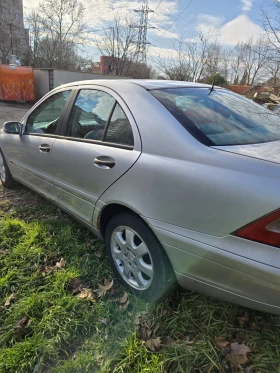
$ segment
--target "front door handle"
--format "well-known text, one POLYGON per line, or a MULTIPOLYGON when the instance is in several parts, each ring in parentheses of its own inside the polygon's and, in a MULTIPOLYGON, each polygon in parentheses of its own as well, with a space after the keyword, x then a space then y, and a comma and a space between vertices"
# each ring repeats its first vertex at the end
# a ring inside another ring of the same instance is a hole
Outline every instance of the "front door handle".
POLYGON ((39 151, 45 153, 49 153, 51 148, 48 144, 43 144, 39 146, 39 151))
POLYGON ((107 169, 113 168, 115 165, 115 160, 113 158, 106 156, 99 156, 94 159, 93 162, 95 166, 100 168, 107 169))

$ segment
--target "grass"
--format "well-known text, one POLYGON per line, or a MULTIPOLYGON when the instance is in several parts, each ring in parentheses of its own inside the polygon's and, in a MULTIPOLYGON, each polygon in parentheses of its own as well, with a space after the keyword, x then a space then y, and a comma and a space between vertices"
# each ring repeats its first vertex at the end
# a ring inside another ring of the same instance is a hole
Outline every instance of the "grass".
POLYGON ((93 292, 94 299, 81 299, 71 285, 74 278, 84 280, 83 286, 91 290, 97 289, 104 279, 113 280, 113 274, 108 264, 102 243, 81 226, 48 202, 22 186, 12 191, 0 189, 0 373, 7 373, 73 373, 79 372, 118 373, 197 373, 231 372, 229 365, 215 345, 215 337, 222 336, 231 341, 246 341, 252 352, 248 355, 249 361, 237 369, 244 372, 271 373, 280 372, 280 317, 246 309, 198 294, 179 290, 175 291, 158 304, 146 304, 130 294, 128 308, 120 312, 118 299, 125 293, 115 279, 113 288, 100 298, 93 292), (145 340, 161 337, 161 344, 155 352, 147 348, 145 340), (250 328, 248 323, 241 328, 236 317, 248 314, 250 319, 258 328, 250 328), (63 257, 66 264, 46 273, 45 268, 53 268, 63 257), (11 304, 4 304, 12 293, 11 304))

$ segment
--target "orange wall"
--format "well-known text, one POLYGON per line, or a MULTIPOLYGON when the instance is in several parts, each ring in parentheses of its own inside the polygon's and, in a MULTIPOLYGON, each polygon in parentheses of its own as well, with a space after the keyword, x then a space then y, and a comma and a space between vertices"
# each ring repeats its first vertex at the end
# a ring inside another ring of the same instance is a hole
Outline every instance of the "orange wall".
POLYGON ((33 69, 30 67, 18 67, 6 65, 0 65, 0 100, 21 101, 36 101, 34 79, 33 69))

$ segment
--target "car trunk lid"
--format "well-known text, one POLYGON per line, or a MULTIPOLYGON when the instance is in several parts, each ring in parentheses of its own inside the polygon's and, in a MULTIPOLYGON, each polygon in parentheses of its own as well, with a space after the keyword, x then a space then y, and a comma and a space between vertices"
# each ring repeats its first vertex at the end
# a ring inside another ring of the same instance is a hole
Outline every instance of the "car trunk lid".
POLYGON ((242 155, 259 159, 267 161, 276 163, 280 163, 280 141, 273 141, 275 142, 270 142, 257 144, 241 145, 219 146, 212 146, 212 148, 229 152, 242 155))

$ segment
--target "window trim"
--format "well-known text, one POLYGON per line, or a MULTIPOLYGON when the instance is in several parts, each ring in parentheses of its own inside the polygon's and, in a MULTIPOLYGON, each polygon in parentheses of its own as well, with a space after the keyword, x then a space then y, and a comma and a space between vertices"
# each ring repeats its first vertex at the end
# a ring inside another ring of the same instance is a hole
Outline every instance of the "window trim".
POLYGON ((112 108, 106 123, 102 137, 101 141, 103 142, 107 142, 105 140, 109 125, 110 125, 111 119, 117 104, 117 100, 116 99, 112 108))
POLYGON ((73 141, 78 142, 91 143, 97 145, 106 146, 128 150, 134 150, 134 147, 132 146, 120 144, 115 143, 105 142, 101 140, 94 140, 79 138, 64 136, 55 136, 58 138, 73 141))
POLYGON ((74 93, 75 89, 73 87, 69 87, 67 88, 60 89, 53 92, 52 91, 46 96, 45 96, 40 100, 37 103, 32 109, 32 111, 29 111, 23 121, 23 124, 21 130, 21 135, 28 136, 50 137, 57 137, 63 124, 64 117, 74 93), (26 127, 28 119, 33 112, 42 104, 51 97, 56 94, 62 92, 67 92, 65 91, 70 91, 69 95, 65 103, 63 108, 57 125, 56 130, 54 134, 38 133, 31 133, 25 132, 26 127))
MULTIPOLYGON (((112 147, 118 148, 126 150, 138 150, 135 147, 135 131, 132 126, 131 121, 128 117, 127 113, 123 106, 115 96, 117 93, 113 91, 114 95, 108 87, 101 86, 97 86, 89 85, 91 86, 84 85, 78 86, 80 87, 75 87, 71 102, 68 106, 63 118, 62 129, 62 135, 58 137, 61 138, 78 142, 83 142, 112 147), (70 124, 70 119, 74 105, 77 99, 79 94, 81 90, 93 90, 103 92, 108 94, 113 97, 115 101, 111 110, 104 129, 103 135, 101 140, 93 140, 67 136, 67 134, 70 124), (115 108, 118 103, 125 114, 128 120, 131 127, 133 136, 134 144, 133 146, 120 144, 117 144, 104 141, 103 140, 109 126, 111 118, 114 112, 115 108)), ((141 139, 138 127, 135 122, 135 126, 139 135, 140 143, 140 152, 142 149, 141 139)), ((134 118, 131 112, 132 117, 134 118)))

